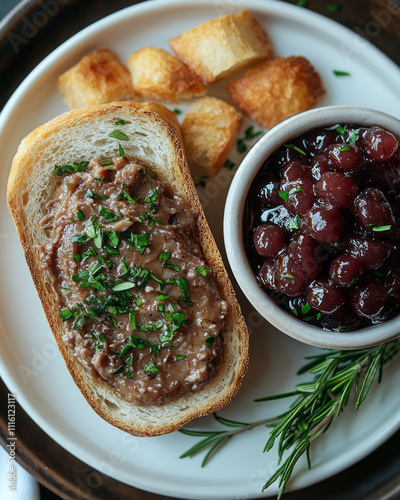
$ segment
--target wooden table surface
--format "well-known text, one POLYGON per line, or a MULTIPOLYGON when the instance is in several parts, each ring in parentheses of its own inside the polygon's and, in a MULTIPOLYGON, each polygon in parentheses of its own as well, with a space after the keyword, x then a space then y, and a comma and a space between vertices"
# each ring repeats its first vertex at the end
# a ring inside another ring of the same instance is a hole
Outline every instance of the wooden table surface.
MULTIPOLYGON (((49 53, 68 38, 88 25, 111 13, 138 2, 127 0, 61 0, 52 3, 59 6, 58 13, 48 17, 48 22, 31 38, 20 44, 17 51, 10 45, 9 34, 22 36, 23 19, 31 19, 42 7, 43 0, 24 0, 16 16, 0 29, 0 110, 27 74, 49 53)), ((18 420, 16 460, 43 484, 65 499, 150 500, 163 500, 168 498, 138 490, 123 484, 94 470, 65 451, 45 434, 18 405, 16 412, 18 420)), ((397 432, 392 438, 369 456, 338 475, 305 489, 286 494, 286 500, 320 499, 327 500, 357 500, 400 499, 400 432, 397 432)), ((329 17, 353 30, 374 44, 400 65, 400 0, 308 0, 306 7, 329 17), (339 5, 339 11, 331 6, 339 5)), ((5 447, 7 443, 7 387, 0 381, 0 443, 5 447)), ((287 1, 296 4, 294 0, 287 1)))

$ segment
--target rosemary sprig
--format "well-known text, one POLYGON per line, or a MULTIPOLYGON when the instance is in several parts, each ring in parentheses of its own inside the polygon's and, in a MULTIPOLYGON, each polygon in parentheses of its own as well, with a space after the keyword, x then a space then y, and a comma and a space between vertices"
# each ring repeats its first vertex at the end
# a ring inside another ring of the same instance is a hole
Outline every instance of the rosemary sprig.
POLYGON ((311 442, 319 436, 327 431, 335 417, 339 416, 348 402, 353 389, 357 395, 355 406, 356 411, 364 401, 377 374, 379 384, 382 379, 383 368, 400 350, 400 340, 394 341, 374 347, 349 351, 329 350, 318 355, 307 357, 310 361, 297 372, 298 376, 307 372, 315 376, 311 382, 298 384, 293 392, 259 398, 254 402, 262 402, 296 396, 296 399, 286 412, 274 418, 267 418, 251 423, 247 423, 230 420, 214 414, 217 421, 223 425, 228 426, 232 430, 210 431, 200 431, 181 429, 182 433, 202 439, 179 457, 182 458, 192 456, 203 451, 207 451, 201 465, 205 466, 216 453, 235 436, 260 426, 273 427, 263 451, 270 451, 278 439, 278 454, 281 465, 263 486, 262 491, 278 480, 279 493, 278 500, 280 499, 296 464, 302 455, 306 453, 309 467, 311 467, 309 452, 311 442), (291 450, 286 459, 282 463, 284 452, 291 450))

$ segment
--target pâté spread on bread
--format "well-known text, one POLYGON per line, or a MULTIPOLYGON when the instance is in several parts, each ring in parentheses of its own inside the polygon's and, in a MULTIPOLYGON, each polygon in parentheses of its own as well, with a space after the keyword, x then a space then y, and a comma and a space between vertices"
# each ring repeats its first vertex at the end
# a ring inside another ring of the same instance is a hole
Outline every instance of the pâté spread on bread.
POLYGON ((68 112, 35 129, 22 142, 14 158, 8 182, 7 199, 30 272, 52 332, 71 376, 88 403, 107 422, 127 432, 141 436, 155 436, 175 431, 192 419, 215 412, 227 404, 238 391, 248 364, 248 332, 224 264, 203 212, 187 163, 178 122, 173 112, 158 104, 127 101, 100 105, 68 112))
MULTIPOLYGON (((102 377, 115 387, 127 401, 143 404, 162 404, 187 392, 200 390, 211 378, 217 364, 227 308, 214 278, 203 257, 192 212, 179 196, 172 194, 167 184, 142 163, 121 156, 111 159, 101 159, 54 166, 60 179, 52 199, 47 206, 48 212, 41 222, 42 228, 50 233, 50 242, 41 247, 42 266, 50 270, 59 297, 61 318, 67 323, 62 339, 73 348, 78 359, 94 377, 102 377)), ((115 130, 115 138, 127 138, 123 131, 115 130)))

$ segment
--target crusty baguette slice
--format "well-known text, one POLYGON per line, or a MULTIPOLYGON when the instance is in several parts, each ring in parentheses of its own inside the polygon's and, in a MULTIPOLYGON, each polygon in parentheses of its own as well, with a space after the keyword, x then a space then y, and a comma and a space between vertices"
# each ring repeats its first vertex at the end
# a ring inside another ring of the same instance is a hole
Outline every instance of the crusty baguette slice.
POLYGON ((139 50, 130 56, 126 63, 132 77, 132 84, 135 92, 149 100, 161 101, 169 103, 179 103, 181 99, 190 99, 196 96, 200 96, 206 94, 206 88, 198 77, 183 63, 175 56, 162 49, 157 49, 153 47, 148 47, 139 50))
POLYGON ((236 112, 235 108, 224 101, 213 97, 204 97, 195 101, 190 107, 186 115, 181 127, 183 139, 188 160, 190 167, 199 167, 214 175, 219 171, 224 164, 226 159, 236 140, 237 135, 242 125, 242 118, 240 114, 236 112))
POLYGON ((250 12, 243 11, 218 17, 194 27, 169 41, 170 46, 179 58, 200 77, 205 84, 224 78, 254 63, 270 57, 272 53, 272 47, 268 36, 261 24, 250 12))
POLYGON ((236 393, 246 370, 248 355, 248 336, 244 320, 219 252, 207 223, 188 169, 177 121, 174 114, 161 105, 145 103, 122 102, 102 105, 66 113, 41 126, 28 135, 22 142, 14 159, 9 179, 7 192, 8 202, 33 280, 52 331, 65 362, 76 384, 93 409, 108 422, 125 431, 142 436, 153 436, 175 431, 192 419, 218 410, 229 402, 236 393), (110 385, 101 380, 95 383, 62 340, 63 324, 60 319, 58 295, 52 288, 49 278, 40 268, 36 247, 48 242, 48 236, 40 227, 39 222, 45 213, 45 204, 51 197, 57 179, 54 170, 54 164, 63 165, 73 161, 89 160, 94 157, 107 157, 118 156, 118 142, 107 135, 115 129, 115 119, 125 120, 124 130, 132 139, 123 143, 126 156, 143 161, 172 187, 175 193, 183 198, 192 209, 197 221, 201 245, 206 262, 214 271, 223 298, 228 304, 229 309, 220 365, 215 376, 207 386, 199 392, 187 395, 163 406, 136 406, 121 399, 110 385))
POLYGON ((100 49, 91 52, 83 57, 79 62, 61 75, 58 80, 58 87, 63 96, 66 103, 71 109, 81 108, 99 104, 136 98, 137 96, 132 87, 130 74, 126 67, 119 61, 115 54, 108 49, 100 49))
POLYGON ((297 56, 286 57, 277 57, 263 62, 250 69, 239 79, 230 81, 226 88, 234 103, 241 111, 249 116, 261 127, 270 128, 287 118, 295 114, 309 109, 317 104, 325 96, 325 90, 320 76, 312 65, 306 58, 297 56))

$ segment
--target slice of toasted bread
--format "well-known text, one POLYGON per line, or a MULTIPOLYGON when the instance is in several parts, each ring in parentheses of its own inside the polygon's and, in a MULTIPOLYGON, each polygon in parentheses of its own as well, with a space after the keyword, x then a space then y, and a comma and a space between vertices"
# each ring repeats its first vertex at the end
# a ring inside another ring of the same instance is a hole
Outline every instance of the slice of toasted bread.
POLYGON ((233 107, 224 101, 211 97, 203 97, 192 104, 187 113, 181 128, 184 144, 190 167, 199 167, 204 169, 213 175, 217 173, 224 164, 228 154, 235 142, 238 133, 242 124, 242 117, 233 107))
POLYGON ((264 29, 254 16, 246 11, 221 16, 194 27, 169 41, 170 46, 180 59, 192 69, 202 80, 206 85, 230 75, 239 70, 272 55, 272 48, 269 38, 264 29))
POLYGON ((196 96, 200 96, 206 94, 206 88, 198 77, 183 63, 173 55, 162 49, 157 49, 153 47, 148 47, 135 52, 127 61, 127 66, 131 73, 133 87, 136 92, 147 99, 172 103, 179 103, 181 99, 190 99, 196 96))
POLYGON ((287 58, 278 57, 261 63, 247 71, 242 78, 230 81, 227 86, 227 90, 235 104, 241 111, 249 116, 261 127, 270 128, 286 118, 315 106, 325 95, 325 90, 320 76, 310 62, 304 57, 291 56, 287 58))
POLYGON ((62 74, 58 80, 58 87, 62 94, 67 105, 72 109, 81 108, 116 101, 121 101, 137 97, 132 88, 129 71, 123 66, 114 53, 107 49, 100 49, 90 53, 85 56, 74 66, 62 74))
POLYGON ((37 128, 23 140, 14 159, 8 183, 7 196, 9 205, 33 280, 37 290, 48 321, 64 360, 76 384, 93 409, 109 423, 123 430, 139 436, 154 436, 174 431, 192 419, 218 410, 229 402, 236 393, 246 370, 248 355, 248 336, 244 320, 219 252, 207 223, 188 169, 177 120, 174 114, 161 105, 145 103, 121 102, 68 112, 37 128), (169 184, 175 194, 181 197, 193 212, 197 225, 199 241, 205 260, 215 275, 222 297, 228 305, 222 353, 216 374, 200 392, 190 393, 163 405, 151 405, 137 406, 121 398, 115 389, 101 378, 94 380, 78 360, 70 346, 62 340, 65 325, 60 318, 60 295, 53 285, 50 274, 40 266, 38 246, 49 243, 49 236, 40 226, 39 222, 46 213, 46 204, 52 197, 57 180, 53 165, 65 165, 73 161, 88 161, 93 158, 118 156, 118 141, 108 136, 115 128, 115 120, 125 120, 124 131, 131 139, 124 141, 125 156, 144 163, 169 184))

